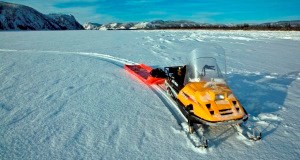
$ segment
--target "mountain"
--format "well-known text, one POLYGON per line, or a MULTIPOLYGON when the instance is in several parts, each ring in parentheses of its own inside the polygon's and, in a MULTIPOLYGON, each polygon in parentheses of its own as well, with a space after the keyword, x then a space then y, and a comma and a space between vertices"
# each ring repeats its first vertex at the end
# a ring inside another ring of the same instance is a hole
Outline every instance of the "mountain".
POLYGON ((55 23, 60 25, 59 26, 63 29, 72 30, 84 29, 82 25, 76 21, 75 17, 73 15, 59 14, 49 14, 48 17, 52 18, 55 23))
POLYGON ((272 22, 260 24, 262 26, 273 26, 288 27, 286 26, 293 27, 299 27, 300 25, 300 20, 294 20, 290 21, 284 21, 272 22))
POLYGON ((174 28, 192 28, 201 26, 201 24, 191 21, 179 20, 181 21, 171 21, 155 20, 157 21, 153 21, 147 24, 146 28, 149 29, 157 29, 174 28))
POLYGON ((102 25, 102 24, 87 22, 89 23, 86 23, 83 25, 84 29, 89 30, 99 30, 102 25))
POLYGON ((81 24, 78 23, 74 17, 74 16, 70 15, 58 14, 51 14, 47 15, 43 14, 32 8, 27 6, 16 4, 0 1, 0 30, 77 30, 84 29, 81 24))
POLYGON ((143 29, 147 30, 164 29, 229 29, 240 30, 238 29, 247 30, 300 30, 300 20, 288 21, 283 21, 267 23, 259 24, 246 24, 248 23, 240 24, 218 24, 200 23, 184 20, 174 21, 170 21, 157 20, 149 22, 127 23, 111 23, 100 25, 92 25, 95 23, 89 23, 91 22, 85 24, 84 28, 88 30, 126 30, 143 29))
POLYGON ((100 28, 100 30, 125 30, 134 29, 133 27, 138 23, 107 23, 109 24, 102 25, 100 28))
POLYGON ((85 29, 90 30, 100 29, 101 30, 124 30, 143 29, 159 29, 178 28, 192 28, 199 27, 203 24, 201 24, 191 21, 183 21, 185 20, 177 21, 169 21, 157 20, 155 21, 148 22, 128 23, 112 23, 104 24, 100 26, 94 25, 96 23, 92 23, 90 22, 85 24, 84 27, 85 29))

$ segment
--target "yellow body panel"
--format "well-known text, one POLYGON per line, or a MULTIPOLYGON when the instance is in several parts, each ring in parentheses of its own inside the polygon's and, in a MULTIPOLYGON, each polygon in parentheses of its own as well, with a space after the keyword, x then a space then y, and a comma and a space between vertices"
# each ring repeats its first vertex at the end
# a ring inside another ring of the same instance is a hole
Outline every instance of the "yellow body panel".
POLYGON ((189 83, 181 90, 177 96, 177 98, 185 107, 191 104, 193 105, 193 111, 196 116, 206 121, 213 122, 222 122, 226 121, 242 119, 246 114, 242 106, 241 105, 232 93, 228 86, 224 83, 219 83, 219 84, 211 82, 207 82, 203 81, 204 82, 193 82, 189 83))

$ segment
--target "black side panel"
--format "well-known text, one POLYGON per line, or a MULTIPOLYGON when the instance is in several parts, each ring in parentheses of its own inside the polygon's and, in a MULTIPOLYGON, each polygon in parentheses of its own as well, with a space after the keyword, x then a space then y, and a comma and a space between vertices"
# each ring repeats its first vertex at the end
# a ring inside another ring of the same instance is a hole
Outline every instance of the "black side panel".
POLYGON ((152 77, 159 78, 166 78, 167 76, 165 72, 160 68, 156 68, 156 69, 151 70, 150 74, 152 77))
POLYGON ((166 67, 164 68, 167 78, 167 79, 169 83, 175 90, 179 92, 184 86, 183 86, 185 74, 186 72, 186 67, 184 66, 175 66, 171 67, 166 67))

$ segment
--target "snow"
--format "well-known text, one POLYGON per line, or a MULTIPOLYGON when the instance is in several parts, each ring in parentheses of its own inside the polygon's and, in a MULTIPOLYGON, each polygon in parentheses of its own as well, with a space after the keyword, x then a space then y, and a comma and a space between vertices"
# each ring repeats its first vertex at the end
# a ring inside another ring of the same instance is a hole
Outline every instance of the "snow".
POLYGON ((299 115, 300 75, 299 56, 300 42, 300 32, 238 31, 62 31, 37 31, 33 32, 0 32, 0 159, 197 159, 297 159, 300 155, 299 135, 300 129, 299 115), (194 49, 200 47, 203 41, 213 42, 223 47, 227 55, 228 74, 227 78, 228 84, 250 115, 249 124, 256 126, 262 131, 263 137, 261 141, 253 142, 246 140, 235 132, 232 128, 224 127, 209 127, 207 134, 209 141, 209 150, 202 150, 194 147, 188 139, 177 122, 177 117, 160 95, 124 71, 122 63, 144 63, 156 67, 160 67, 185 64, 187 55, 194 49))

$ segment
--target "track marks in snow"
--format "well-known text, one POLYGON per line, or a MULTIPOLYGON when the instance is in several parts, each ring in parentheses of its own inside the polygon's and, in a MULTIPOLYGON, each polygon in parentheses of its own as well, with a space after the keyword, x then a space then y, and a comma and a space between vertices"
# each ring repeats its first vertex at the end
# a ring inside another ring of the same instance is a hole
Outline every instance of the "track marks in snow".
POLYGON ((146 36, 142 38, 141 45, 146 46, 149 51, 148 52, 154 56, 160 58, 158 59, 164 60, 170 62, 172 61, 172 57, 167 53, 171 52, 169 51, 175 48, 178 44, 175 38, 174 39, 174 35, 166 35, 163 33, 157 32, 157 34, 155 34, 152 36, 146 36))
POLYGON ((277 115, 269 113, 263 113, 258 115, 258 119, 261 121, 282 121, 282 118, 279 117, 279 115, 277 115))
POLYGON ((111 144, 116 148, 118 148, 120 145, 122 132, 122 128, 119 127, 121 126, 115 125, 114 125, 109 128, 107 129, 109 129, 108 136, 108 140, 109 144, 111 144))
POLYGON ((73 133, 73 137, 72 135, 70 140, 72 144, 72 142, 73 142, 81 146, 86 146, 86 145, 88 141, 88 134, 87 136, 88 131, 87 127, 86 127, 82 125, 79 125, 81 126, 77 126, 74 130, 75 130, 73 133))
POLYGON ((0 102, 0 108, 6 111, 6 112, 10 112, 13 108, 8 105, 4 104, 5 103, 0 102))
POLYGON ((64 143, 65 148, 68 148, 72 154, 68 156, 70 157, 78 159, 82 159, 86 158, 90 148, 86 147, 88 146, 88 137, 87 132, 88 134, 88 130, 85 126, 81 125, 79 125, 74 128, 72 133, 70 133, 70 136, 64 143))
POLYGON ((270 113, 262 113, 257 116, 259 117, 253 117, 253 121, 254 119, 256 122, 260 127, 260 129, 263 133, 263 137, 264 137, 275 131, 279 126, 283 120, 283 118, 282 118, 278 115, 270 113))
POLYGON ((17 125, 18 123, 19 122, 20 122, 32 115, 32 114, 34 111, 34 110, 27 108, 28 109, 21 110, 14 113, 13 119, 12 119, 8 122, 8 126, 11 125, 17 125))
POLYGON ((16 65, 16 62, 14 62, 9 65, 3 68, 0 68, 0 75, 6 77, 9 73, 10 75, 16 65))
POLYGON ((145 144, 145 142, 146 144, 149 140, 148 136, 149 138, 149 133, 144 131, 143 132, 140 139, 138 143, 138 147, 140 151, 141 149, 145 144))
POLYGON ((61 113, 63 113, 65 108, 67 104, 67 100, 63 101, 65 102, 61 102, 57 105, 59 106, 53 106, 56 108, 52 108, 51 111, 53 113, 49 114, 48 118, 49 117, 51 119, 56 116, 57 116, 61 113))
POLYGON ((63 94, 61 90, 57 90, 59 91, 55 91, 47 95, 46 95, 45 99, 48 101, 52 102, 60 98, 61 96, 62 98, 62 94, 63 94))
POLYGON ((107 54, 98 53, 94 52, 78 52, 66 51, 44 50, 16 50, 4 49, 0 49, 0 52, 36 52, 43 53, 60 54, 70 54, 81 55, 85 56, 101 58, 105 60, 109 60, 115 62, 123 64, 127 63, 130 64, 137 64, 134 62, 130 61, 126 59, 121 58, 112 56, 107 54))

